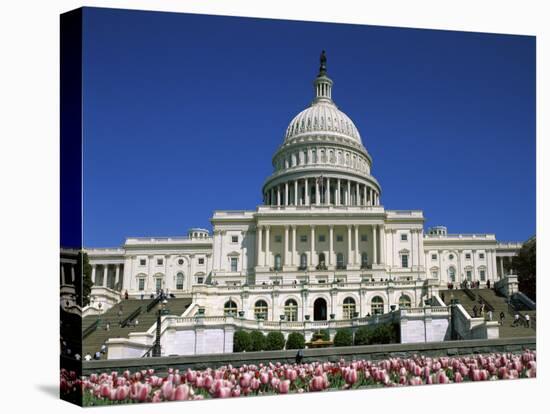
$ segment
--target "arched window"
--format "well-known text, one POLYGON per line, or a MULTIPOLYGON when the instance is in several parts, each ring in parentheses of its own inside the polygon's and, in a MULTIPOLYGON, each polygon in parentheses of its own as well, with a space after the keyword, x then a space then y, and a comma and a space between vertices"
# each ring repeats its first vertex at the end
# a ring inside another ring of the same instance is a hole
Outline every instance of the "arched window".
POLYGON ((379 314, 383 314, 384 310, 384 302, 382 298, 378 296, 377 296, 372 299, 371 304, 371 314, 374 315, 379 314))
POLYGON ((176 279, 176 289, 181 290, 183 289, 184 285, 184 276, 181 272, 177 274, 176 279))
POLYGON ((307 255, 304 253, 303 252, 300 256, 300 269, 305 270, 307 267, 307 255))
POLYGON ((454 267, 450 267, 448 271, 449 275, 449 278, 451 282, 455 282, 456 280, 456 274, 455 269, 454 267))
POLYGON ((236 316, 237 312, 237 305, 234 301, 230 300, 226 302, 224 306, 224 315, 227 316, 236 316))
POLYGON ((280 270, 282 267, 281 260, 281 256, 280 254, 276 254, 274 259, 275 267, 276 270, 280 270))
POLYGON ((344 260, 344 255, 341 253, 337 253, 336 259, 337 263, 337 269, 345 269, 344 260))
POLYGON ((260 319, 267 320, 268 318, 268 307, 267 303, 263 300, 259 300, 255 303, 254 308, 254 315, 256 319, 260 319))
POLYGON ((287 321, 297 321, 298 317, 298 307, 297 303, 294 299, 290 299, 285 302, 284 311, 285 317, 287 321))
POLYGON ((368 268, 368 256, 366 252, 363 252, 361 255, 361 268, 364 269, 368 268))
POLYGON ((356 311, 356 304, 355 300, 351 297, 348 297, 344 299, 343 306, 343 311, 344 319, 349 319, 353 318, 356 311))
POLYGON ((411 300, 409 296, 405 295, 401 295, 401 296, 399 299, 399 308, 402 309, 410 309, 411 307, 411 300))

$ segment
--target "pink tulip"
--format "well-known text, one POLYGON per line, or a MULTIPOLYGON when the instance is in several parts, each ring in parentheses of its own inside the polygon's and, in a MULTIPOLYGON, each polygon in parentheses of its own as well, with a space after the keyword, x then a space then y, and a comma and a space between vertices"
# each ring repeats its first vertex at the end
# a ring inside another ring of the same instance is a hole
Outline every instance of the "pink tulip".
POLYGON ((460 372, 455 372, 454 375, 454 382, 457 383, 463 382, 463 378, 460 372))
POLYGON ((350 368, 352 369, 347 370, 344 376, 344 378, 347 384, 348 384, 351 386, 357 382, 358 378, 358 374, 356 369, 350 368))
POLYGON ((315 375, 310 381, 309 386, 311 391, 322 391, 324 388, 324 378, 319 375, 315 375))
POLYGON ((266 373, 264 372, 260 374, 260 382, 265 385, 266 384, 269 382, 269 375, 266 373))
POLYGON ((221 387, 217 392, 215 395, 215 397, 220 398, 227 398, 231 396, 231 389, 228 387, 221 387))
POLYGON ((286 394, 289 392, 290 388, 290 380, 282 380, 284 381, 280 381, 278 388, 279 393, 282 394, 286 394))
POLYGON ((129 387, 125 386, 119 386, 116 390, 116 398, 118 401, 122 401, 127 399, 129 392, 129 387))
POLYGON ((247 373, 246 373, 242 375, 239 380, 239 385, 240 383, 241 388, 246 388, 250 387, 250 383, 252 378, 251 374, 247 373))
POLYGON ((173 395, 173 399, 176 400, 187 400, 189 396, 190 392, 190 388, 187 384, 183 384, 176 387, 173 395))

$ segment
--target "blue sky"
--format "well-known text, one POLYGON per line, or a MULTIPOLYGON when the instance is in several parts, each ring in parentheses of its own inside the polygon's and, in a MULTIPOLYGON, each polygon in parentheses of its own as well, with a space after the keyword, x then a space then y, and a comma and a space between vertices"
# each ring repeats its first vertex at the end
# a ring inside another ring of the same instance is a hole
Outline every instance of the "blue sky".
POLYGON ((87 8, 84 14, 83 56, 84 136, 84 246, 119 246, 127 236, 183 236, 190 227, 210 227, 209 219, 215 209, 253 209, 261 203, 261 186, 272 171, 271 160, 292 117, 311 103, 320 50, 327 50, 328 74, 334 80, 333 97, 337 105, 354 121, 373 160, 372 172, 382 186, 382 204, 388 209, 423 209, 427 226, 446 225, 451 233, 496 233, 498 240, 523 241, 535 233, 536 172, 535 161, 535 37, 381 27, 87 8))

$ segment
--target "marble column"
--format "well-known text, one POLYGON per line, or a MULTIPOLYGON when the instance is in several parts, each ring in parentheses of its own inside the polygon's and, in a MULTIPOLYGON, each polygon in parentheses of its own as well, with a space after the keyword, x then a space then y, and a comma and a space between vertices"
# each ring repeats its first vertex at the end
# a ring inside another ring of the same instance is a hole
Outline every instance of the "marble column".
POLYGON ((367 187, 365 184, 363 187, 363 205, 366 206, 367 204, 367 187))
POLYGON ((310 205, 310 198, 309 189, 308 180, 309 179, 305 178, 305 205, 310 205))
POLYGON ((320 196, 319 187, 319 183, 318 179, 315 179, 315 204, 318 205, 320 204, 320 196))
MULTIPOLYGON (((93 264, 95 265, 92 265, 92 274, 91 276, 92 282, 95 286, 96 282, 96 271, 97 265, 93 264)), ((63 281, 64 283, 64 270, 62 265, 62 269, 63 281)))
POLYGON ((386 248, 386 234, 384 225, 380 225, 379 227, 380 233, 380 261, 379 261, 381 265, 385 265, 386 261, 386 256, 385 252, 386 248))
POLYGON ((315 250, 315 226, 311 225, 310 228, 310 266, 314 266, 316 262, 314 258, 315 250))
POLYGON ((296 233, 297 227, 296 225, 292 225, 292 251, 291 255, 292 261, 291 265, 294 266, 296 266, 297 261, 296 260, 297 249, 296 248, 296 237, 297 231, 296 233))
POLYGON ((264 262, 262 256, 262 245, 263 231, 263 227, 261 226, 257 226, 256 239, 257 237, 257 244, 256 253, 257 251, 256 258, 256 266, 262 266, 264 262))
POLYGON ((266 236, 265 245, 264 262, 264 266, 269 266, 271 265, 270 244, 270 226, 265 226, 266 236))
POLYGON ((325 204, 328 205, 330 204, 330 178, 328 178, 326 179, 325 196, 325 204))
POLYGON ((356 265, 360 264, 360 260, 359 243, 359 225, 355 225, 354 228, 354 233, 355 253, 355 263, 356 265))
POLYGON ((334 235, 333 228, 334 227, 333 225, 329 225, 329 249, 328 260, 328 264, 332 266, 334 263, 333 257, 334 253, 333 240, 334 235))
POLYGON ((289 200, 289 189, 288 182, 285 182, 285 201, 284 205, 286 206, 290 205, 289 200))
POLYGON ((277 185, 277 206, 281 206, 281 192, 280 185, 277 185))
MULTIPOLYGON (((119 288, 118 287, 119 282, 120 278, 120 264, 116 264, 115 267, 115 289, 119 288)), ((165 271, 165 276, 167 279, 166 273, 165 271)))
POLYGON ((350 206, 351 204, 351 183, 349 179, 347 182, 346 205, 346 206, 350 206))
POLYGON ((289 226, 285 224, 284 231, 284 248, 283 261, 284 259, 283 265, 288 267, 289 263, 288 257, 289 243, 289 226))
POLYGON ((294 198, 293 203, 295 206, 298 205, 298 180, 295 180, 294 183, 294 198))
POLYGON ((340 180, 338 177, 337 181, 336 196, 335 198, 336 200, 335 204, 337 205, 339 205, 341 204, 340 197, 340 180))
POLYGON ((352 240, 351 229, 351 225, 348 225, 347 228, 348 232, 348 236, 347 240, 348 246, 347 262, 348 266, 351 266, 353 262, 352 261, 352 240))
POLYGON ((356 201, 355 205, 358 206, 360 205, 360 196, 359 185, 356 181, 355 185, 356 201))
POLYGON ((377 239, 378 225, 373 225, 373 264, 378 264, 377 249, 377 239))

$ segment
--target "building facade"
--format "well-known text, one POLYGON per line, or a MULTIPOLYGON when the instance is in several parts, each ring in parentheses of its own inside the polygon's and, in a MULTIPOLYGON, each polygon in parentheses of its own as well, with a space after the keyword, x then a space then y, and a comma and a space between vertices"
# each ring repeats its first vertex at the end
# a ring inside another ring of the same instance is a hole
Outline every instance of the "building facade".
POLYGON ((282 144, 273 156, 273 173, 266 179, 262 191, 264 204, 251 211, 215 211, 211 219, 212 229, 191 229, 186 237, 128 238, 122 247, 86 250, 93 270, 92 308, 112 306, 127 292, 130 297, 148 297, 161 289, 178 297, 191 296, 197 309, 202 309, 207 316, 238 314, 246 319, 281 320, 291 321, 343 319, 386 313, 392 308, 419 307, 437 290, 466 281, 494 282, 511 272, 504 264, 521 248, 521 243, 499 243, 494 234, 448 234, 445 226, 434 227, 425 232, 423 211, 417 210, 386 210, 382 202, 382 187, 373 174, 373 161, 352 120, 338 108, 332 99, 333 81, 327 76, 326 59, 323 54, 319 72, 313 83, 314 98, 310 106, 298 114, 289 124, 282 144))

